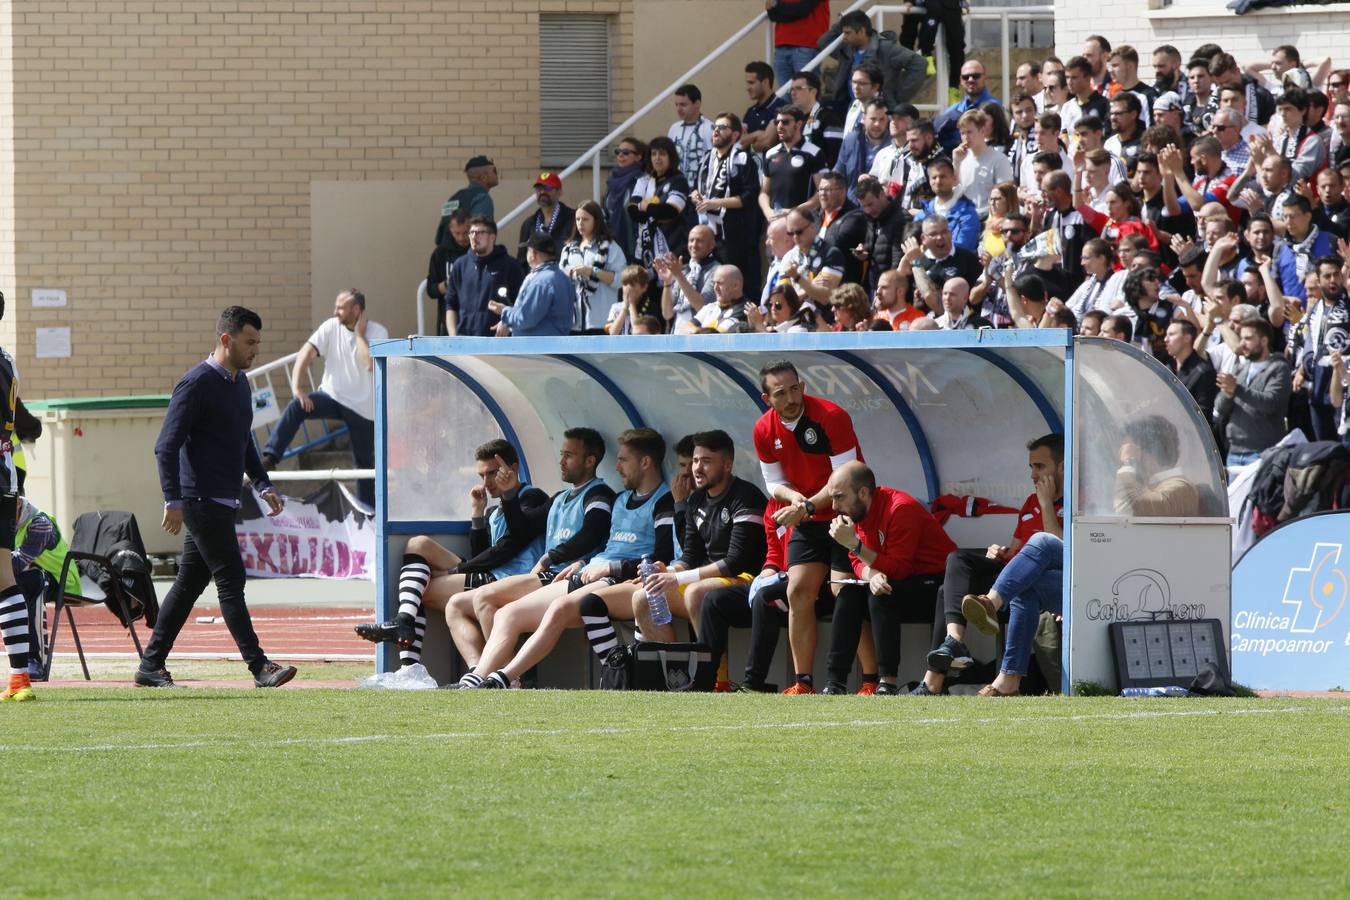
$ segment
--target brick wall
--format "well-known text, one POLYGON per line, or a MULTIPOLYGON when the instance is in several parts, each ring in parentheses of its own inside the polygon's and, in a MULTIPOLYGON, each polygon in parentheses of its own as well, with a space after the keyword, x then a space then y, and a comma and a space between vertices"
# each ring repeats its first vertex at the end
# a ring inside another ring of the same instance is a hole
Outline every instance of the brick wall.
POLYGON ((1258 11, 1239 17, 1226 9, 1226 0, 1178 0, 1168 9, 1151 10, 1151 0, 1118 0, 1106 5, 1074 0, 1054 0, 1056 53, 1064 60, 1080 52, 1084 38, 1092 34, 1103 34, 1115 45, 1131 43, 1141 54, 1140 78, 1152 80, 1151 52, 1160 43, 1177 46, 1185 60, 1193 48, 1207 42, 1217 42, 1236 57, 1240 65, 1268 61, 1274 47, 1287 43, 1297 46, 1305 60, 1319 61, 1330 54, 1340 67, 1350 62, 1350 9, 1333 6, 1312 6, 1258 11))
MULTIPOLYGON (((491 153, 507 178, 537 170, 537 16, 540 11, 614 14, 614 113, 617 121, 633 108, 631 0, 152 0, 0 0, 0 285, 10 302, 0 337, 19 359, 27 397, 166 392, 185 368, 210 350, 217 311, 235 301, 256 308, 266 320, 267 359, 295 349, 311 329, 311 183, 319 181, 420 181, 461 186, 463 160, 481 148, 491 153), (35 328, 71 326, 75 356, 69 360, 34 359, 35 328), (65 309, 32 309, 29 296, 37 287, 66 289, 70 301, 65 309)), ((502 196, 496 201, 503 212, 519 198, 502 196)))

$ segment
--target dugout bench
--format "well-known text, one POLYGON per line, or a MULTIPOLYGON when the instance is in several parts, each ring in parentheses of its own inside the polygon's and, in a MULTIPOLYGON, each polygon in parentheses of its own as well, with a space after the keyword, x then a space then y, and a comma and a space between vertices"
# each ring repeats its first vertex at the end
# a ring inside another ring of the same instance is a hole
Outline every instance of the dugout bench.
MULTIPOLYGON (((558 446, 567 427, 592 426, 610 441, 599 474, 616 487, 614 435, 642 425, 662 432, 671 448, 683 434, 720 427, 737 441, 736 475, 761 485, 750 430, 764 409, 757 372, 768 361, 786 358, 795 363, 811 393, 837 403, 851 413, 863 452, 880 483, 903 489, 926 503, 940 494, 975 495, 1017 508, 1031 491, 1025 443, 1048 432, 1065 433, 1065 602, 1062 687, 1067 694, 1076 680, 1115 686, 1107 634, 1110 622, 1160 617, 1213 618, 1229 623, 1230 549, 1224 470, 1205 421, 1189 395, 1164 366, 1133 347, 1106 339, 1074 338, 1063 329, 696 336, 521 338, 407 338, 376 343, 377 618, 393 617, 402 546, 411 534, 436 535, 457 551, 467 549, 469 488, 475 483, 474 448, 492 437, 504 436, 520 451, 522 479, 550 492, 558 490, 558 446), (1178 518, 1132 516, 1114 510, 1113 491, 1124 427, 1142 415, 1160 415, 1175 427, 1180 443, 1176 471, 1196 487, 1202 502, 1197 515, 1178 518)), ((538 669, 540 686, 581 687, 592 666, 579 629, 538 669)), ((962 547, 1008 542, 1015 524, 1012 515, 948 520, 948 533, 962 547)), ((455 671, 443 622, 431 616, 423 661, 438 680, 447 681, 455 671)), ((901 681, 919 678, 932 630, 926 625, 905 627, 901 681)), ((745 635, 733 631, 731 674, 737 680, 744 662, 745 635)), ((381 672, 397 665, 397 652, 388 644, 376 653, 381 672)), ((972 651, 986 659, 995 651, 971 630, 972 651)), ((822 626, 816 672, 821 675, 829 626, 822 626)), ((783 672, 784 634, 772 673, 783 672)))

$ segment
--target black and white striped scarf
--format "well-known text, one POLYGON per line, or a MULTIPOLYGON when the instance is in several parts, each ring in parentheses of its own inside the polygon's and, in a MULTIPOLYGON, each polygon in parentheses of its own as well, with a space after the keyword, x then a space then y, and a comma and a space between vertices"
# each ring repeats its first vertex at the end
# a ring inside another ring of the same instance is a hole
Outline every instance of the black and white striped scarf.
POLYGON ((576 277, 572 279, 576 287, 575 328, 584 329, 588 327, 591 303, 591 299, 600 284, 598 273, 604 270, 607 264, 611 241, 601 240, 584 247, 579 241, 570 242, 563 248, 562 257, 565 269, 577 266, 588 266, 593 270, 587 278, 576 277))

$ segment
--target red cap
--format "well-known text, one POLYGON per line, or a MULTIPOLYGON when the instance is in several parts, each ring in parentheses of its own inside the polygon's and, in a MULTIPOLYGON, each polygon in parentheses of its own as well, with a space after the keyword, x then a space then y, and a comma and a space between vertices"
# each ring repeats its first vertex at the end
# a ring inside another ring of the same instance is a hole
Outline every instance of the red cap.
POLYGON ((534 184, 535 187, 543 186, 548 188, 562 190, 562 182, 557 173, 546 171, 540 173, 534 184))

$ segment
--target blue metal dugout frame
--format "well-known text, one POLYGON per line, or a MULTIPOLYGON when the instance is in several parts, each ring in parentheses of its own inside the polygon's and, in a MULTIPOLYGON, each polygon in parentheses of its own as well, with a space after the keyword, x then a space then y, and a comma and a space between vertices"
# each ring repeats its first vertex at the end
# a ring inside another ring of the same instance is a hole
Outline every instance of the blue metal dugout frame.
MULTIPOLYGON (((431 518, 390 510, 390 361, 413 357, 452 376, 464 398, 453 403, 477 403, 474 422, 493 422, 521 453, 524 472, 556 472, 556 459, 543 457, 562 436, 549 433, 561 417, 566 427, 607 421, 610 428, 649 426, 662 430, 670 445, 683 432, 723 426, 745 448, 754 419, 766 408, 758 386, 758 368, 770 359, 786 358, 796 363, 812 393, 838 402, 852 413, 864 454, 881 479, 929 502, 940 493, 976 494, 1019 505, 1028 493, 1022 447, 1028 439, 1051 431, 1065 434, 1064 690, 1070 687, 1071 527, 1080 490, 1074 416, 1083 414, 1078 370, 1082 359, 1068 330, 1023 329, 1001 331, 820 333, 777 335, 521 338, 408 338, 375 344, 377 398, 376 575, 381 618, 395 611, 389 540, 414 533, 464 534, 469 524, 462 514, 431 518)), ((1174 381, 1165 369, 1136 349, 1118 344, 1109 349, 1129 356, 1130 377, 1174 381)), ((1155 392, 1169 405, 1179 384, 1155 392)), ((738 454, 738 467, 753 466, 753 454, 738 454)), ((455 507, 454 489, 447 484, 445 508, 455 507)), ((421 379, 417 390, 437 390, 437 382, 421 379)), ((394 664, 392 650, 380 658, 382 670, 394 664)), ((440 484, 425 482, 419 501, 440 484)), ((1105 355, 1096 349, 1088 358, 1101 362, 1105 355)), ((1099 398, 1089 417, 1103 408, 1099 398)))

